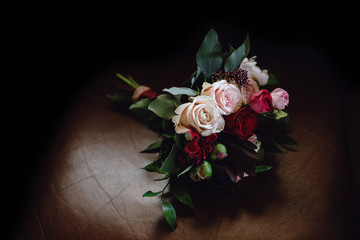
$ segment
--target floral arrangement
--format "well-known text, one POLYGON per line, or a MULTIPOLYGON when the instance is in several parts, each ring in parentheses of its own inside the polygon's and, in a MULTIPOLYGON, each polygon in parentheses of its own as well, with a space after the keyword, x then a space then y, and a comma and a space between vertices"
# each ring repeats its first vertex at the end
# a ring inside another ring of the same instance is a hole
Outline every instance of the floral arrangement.
POLYGON ((284 110, 289 103, 289 93, 281 88, 275 88, 278 83, 277 78, 266 70, 261 70, 257 64, 256 57, 247 58, 251 47, 248 33, 242 45, 236 49, 230 46, 228 52, 222 52, 222 48, 215 30, 211 29, 205 37, 196 55, 197 69, 181 87, 164 88, 162 94, 157 94, 147 86, 139 85, 132 78, 117 74, 120 79, 130 87, 130 91, 120 91, 107 97, 114 102, 127 103, 132 99, 132 103, 129 109, 148 126, 160 134, 161 140, 152 144, 141 152, 146 153, 158 153, 157 158, 142 169, 164 175, 155 181, 167 180, 165 187, 159 191, 147 191, 142 197, 152 197, 161 195, 162 211, 173 232, 176 225, 176 212, 172 204, 165 199, 165 190, 170 187, 169 191, 176 199, 194 209, 189 188, 190 185, 205 181, 215 187, 223 187, 235 192, 234 186, 241 180, 247 177, 253 177, 274 167, 264 159, 265 152, 283 152, 283 148, 292 150, 288 145, 298 144, 288 134, 287 128, 289 117, 284 110))

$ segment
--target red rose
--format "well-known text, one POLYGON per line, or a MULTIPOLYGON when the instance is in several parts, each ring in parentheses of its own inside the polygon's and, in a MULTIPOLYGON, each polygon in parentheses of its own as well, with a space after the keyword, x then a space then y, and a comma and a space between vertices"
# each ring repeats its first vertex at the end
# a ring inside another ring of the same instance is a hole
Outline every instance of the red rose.
POLYGON ((265 89, 261 90, 252 94, 249 99, 250 103, 249 104, 252 109, 257 113, 261 113, 272 112, 273 110, 272 97, 270 93, 266 90, 265 89))
POLYGON ((225 120, 225 127, 224 132, 225 132, 231 135, 236 135, 239 139, 243 140, 247 138, 252 135, 255 130, 256 130, 258 122, 258 117, 256 113, 249 107, 245 106, 235 113, 230 115, 224 116, 223 116, 225 120))

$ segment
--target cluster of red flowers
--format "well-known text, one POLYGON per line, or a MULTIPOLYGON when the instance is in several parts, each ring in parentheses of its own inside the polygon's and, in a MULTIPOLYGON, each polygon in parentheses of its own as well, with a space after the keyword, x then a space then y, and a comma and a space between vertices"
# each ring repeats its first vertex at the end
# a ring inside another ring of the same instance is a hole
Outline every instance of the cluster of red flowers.
POLYGON ((217 134, 213 134, 209 136, 205 137, 203 137, 195 131, 191 129, 190 128, 190 132, 192 140, 188 142, 184 149, 184 151, 179 157, 181 165, 186 163, 186 159, 184 155, 185 152, 192 162, 199 164, 201 160, 205 160, 207 158, 208 154, 212 152, 214 147, 214 144, 217 139, 217 134))

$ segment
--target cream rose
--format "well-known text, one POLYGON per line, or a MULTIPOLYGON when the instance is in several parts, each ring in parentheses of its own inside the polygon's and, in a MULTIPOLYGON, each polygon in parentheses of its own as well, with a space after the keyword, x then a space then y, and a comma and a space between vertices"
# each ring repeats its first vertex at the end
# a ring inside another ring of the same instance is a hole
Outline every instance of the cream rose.
POLYGON ((175 125, 175 129, 176 133, 181 134, 188 132, 192 128, 196 130, 200 134, 203 136, 208 136, 212 134, 221 132, 224 128, 225 122, 219 110, 215 105, 211 97, 207 96, 200 96, 202 95, 192 98, 192 102, 185 103, 179 106, 175 111, 176 115, 172 119, 175 125))
POLYGON ((235 112, 241 108, 243 102, 245 102, 245 99, 236 85, 229 83, 225 80, 221 80, 212 84, 205 82, 202 87, 201 95, 208 96, 212 98, 216 106, 220 111, 221 115, 228 115, 235 112))
POLYGON ((268 72, 266 69, 262 70, 257 66, 256 67, 257 62, 255 61, 256 57, 257 56, 254 56, 249 59, 248 58, 244 58, 240 66, 241 69, 248 71, 248 73, 251 78, 255 78, 259 83, 260 86, 265 86, 268 82, 269 77, 268 72))

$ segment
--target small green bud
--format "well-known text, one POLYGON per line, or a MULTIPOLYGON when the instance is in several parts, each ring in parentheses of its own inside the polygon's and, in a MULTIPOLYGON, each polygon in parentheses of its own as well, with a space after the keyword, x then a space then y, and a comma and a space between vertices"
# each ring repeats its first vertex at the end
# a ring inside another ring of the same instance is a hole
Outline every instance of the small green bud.
POLYGON ((214 146, 214 150, 211 152, 210 157, 212 160, 223 159, 227 157, 228 156, 227 151, 227 150, 224 144, 220 143, 219 143, 214 146))
POLYGON ((206 161, 204 161, 199 165, 192 171, 191 171, 189 175, 192 180, 196 182, 199 181, 209 179, 212 175, 212 168, 210 163, 206 161))

